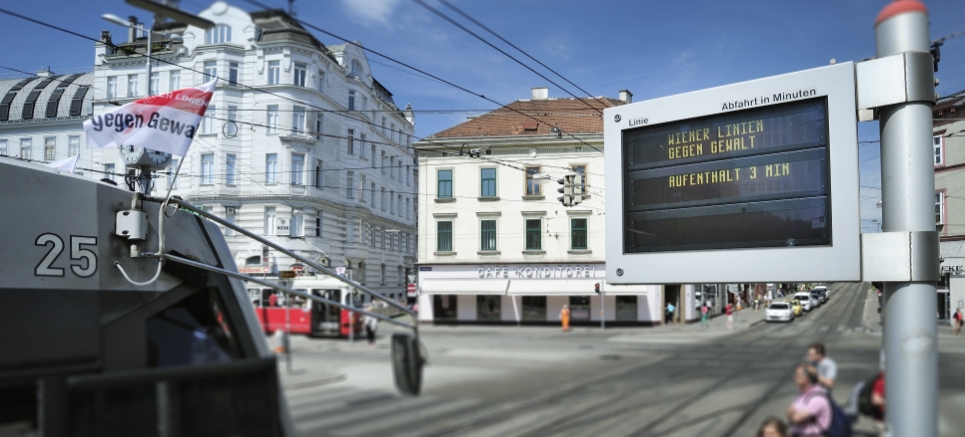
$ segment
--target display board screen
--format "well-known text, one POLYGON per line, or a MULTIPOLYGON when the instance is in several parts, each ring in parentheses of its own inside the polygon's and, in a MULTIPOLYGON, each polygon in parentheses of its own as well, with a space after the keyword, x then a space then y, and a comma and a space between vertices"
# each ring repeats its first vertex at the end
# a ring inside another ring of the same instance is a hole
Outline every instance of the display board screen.
POLYGON ((625 253, 802 246, 826 246, 831 244, 830 198, 827 97, 813 99, 690 119, 623 131, 625 253))

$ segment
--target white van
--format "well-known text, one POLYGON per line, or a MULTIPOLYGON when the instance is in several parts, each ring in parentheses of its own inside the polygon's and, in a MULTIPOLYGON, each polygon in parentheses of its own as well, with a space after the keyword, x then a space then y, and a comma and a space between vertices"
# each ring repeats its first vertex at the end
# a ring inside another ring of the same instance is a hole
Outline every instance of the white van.
POLYGON ((812 296, 807 292, 798 292, 793 295, 794 299, 800 302, 804 311, 808 312, 815 307, 811 304, 813 303, 812 296))

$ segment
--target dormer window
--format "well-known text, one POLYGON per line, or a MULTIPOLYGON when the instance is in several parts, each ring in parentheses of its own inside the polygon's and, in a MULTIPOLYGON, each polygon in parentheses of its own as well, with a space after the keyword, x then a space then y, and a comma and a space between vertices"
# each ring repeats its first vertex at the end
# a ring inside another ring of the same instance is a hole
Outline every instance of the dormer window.
POLYGON ((362 71, 361 63, 357 60, 352 60, 351 63, 351 69, 350 71, 352 75, 357 77, 361 77, 361 69, 362 71))
POLYGON ((206 31, 205 36, 205 44, 215 44, 231 42, 231 27, 224 24, 217 24, 216 26, 206 31))

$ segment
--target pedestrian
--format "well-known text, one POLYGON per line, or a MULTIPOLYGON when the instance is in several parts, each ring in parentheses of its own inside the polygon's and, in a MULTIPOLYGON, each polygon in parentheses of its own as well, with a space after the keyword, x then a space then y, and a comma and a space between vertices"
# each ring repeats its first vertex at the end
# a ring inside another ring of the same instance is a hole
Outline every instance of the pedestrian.
POLYGON ((570 316, 570 311, 569 306, 565 304, 561 310, 560 315, 561 322, 562 326, 562 332, 568 332, 569 328, 570 316))
POLYGON ((665 323, 667 324, 671 324, 673 320, 673 316, 675 309, 674 305, 673 304, 668 302, 666 309, 666 318, 665 323))
POLYGON ((760 426, 756 435, 758 437, 790 437, 787 427, 783 421, 777 417, 771 416, 766 419, 760 426))
MULTIPOLYGON (((375 344, 376 335, 378 323, 378 319, 368 314, 365 314, 363 322, 367 337, 368 345, 369 347, 373 347, 375 344)), ((372 312, 374 307, 370 304, 365 308, 367 312, 372 312)))
POLYGON ((708 316, 708 307, 706 303, 706 301, 701 307, 701 324, 703 328, 707 328, 708 316))
POLYGON ((886 430, 887 427, 885 423, 885 376, 883 371, 880 371, 877 378, 874 380, 871 392, 871 404, 874 408, 874 413, 871 417, 874 419, 875 429, 878 435, 881 436, 887 435, 886 430))
POLYGON ((837 366, 835 361, 827 357, 824 343, 811 343, 808 348, 805 358, 806 362, 816 367, 819 378, 819 383, 829 392, 833 389, 837 373, 837 366))
POLYGON ((830 427, 832 419, 832 409, 825 390, 818 382, 817 368, 808 364, 801 364, 796 367, 794 374, 794 381, 799 391, 791 405, 785 411, 794 436, 822 436, 830 427))
POLYGON ((965 317, 962 312, 961 308, 957 308, 955 313, 953 317, 954 323, 954 328, 953 335, 958 336, 962 330, 964 324, 965 326, 965 317))
POLYGON ((727 329, 729 330, 733 330, 733 304, 729 302, 728 303, 725 308, 726 315, 727 319, 727 329))

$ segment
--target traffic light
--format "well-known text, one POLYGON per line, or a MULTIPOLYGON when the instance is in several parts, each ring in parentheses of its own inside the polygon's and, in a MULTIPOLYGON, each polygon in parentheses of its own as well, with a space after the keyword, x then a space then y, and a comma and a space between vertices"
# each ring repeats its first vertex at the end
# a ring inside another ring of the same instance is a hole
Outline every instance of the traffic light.
POLYGON ((580 174, 575 174, 574 181, 572 187, 572 205, 576 205, 582 202, 583 196, 585 193, 584 176, 580 174))
POLYGON ((600 294, 601 290, 600 289, 600 283, 598 282, 594 284, 595 292, 596 294, 600 294))
POLYGON ((558 188, 558 192, 564 195, 557 198, 564 206, 571 206, 573 199, 573 184, 574 178, 572 174, 566 174, 563 179, 559 179, 557 182, 564 186, 558 188))

